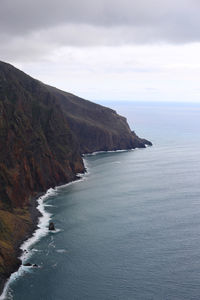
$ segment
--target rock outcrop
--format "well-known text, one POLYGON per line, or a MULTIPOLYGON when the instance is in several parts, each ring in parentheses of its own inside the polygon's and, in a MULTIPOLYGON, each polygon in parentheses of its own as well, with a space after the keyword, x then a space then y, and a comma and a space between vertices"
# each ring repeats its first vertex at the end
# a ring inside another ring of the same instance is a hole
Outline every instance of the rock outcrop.
POLYGON ((51 231, 55 231, 55 226, 53 222, 50 222, 49 225, 49 230, 51 231))
POLYGON ((129 149, 137 147, 143 147, 150 142, 139 138, 136 134, 131 131, 125 119, 110 109, 79 98, 73 95, 43 84, 8 64, 0 62, 0 292, 8 275, 18 268, 21 262, 18 258, 20 243, 28 237, 36 227, 38 216, 38 212, 36 208, 36 197, 50 188, 77 179, 76 174, 85 172, 81 154, 95 151, 125 149, 129 149))

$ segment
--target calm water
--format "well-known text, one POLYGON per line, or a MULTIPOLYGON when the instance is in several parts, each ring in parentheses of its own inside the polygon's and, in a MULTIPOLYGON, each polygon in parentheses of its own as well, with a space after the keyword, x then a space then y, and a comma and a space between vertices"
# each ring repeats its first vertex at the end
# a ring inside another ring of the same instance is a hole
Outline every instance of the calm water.
POLYGON ((46 210, 51 213, 56 226, 60 231, 49 234, 33 245, 33 254, 29 261, 40 265, 40 269, 30 269, 10 284, 9 299, 20 300, 26 299, 33 300, 57 300, 90 299, 94 300, 121 299, 200 299, 200 141, 199 137, 200 129, 200 106, 194 105, 119 104, 111 105, 122 114, 127 116, 131 127, 135 129, 137 133, 153 141, 154 147, 126 152, 101 154, 85 157, 89 172, 82 181, 57 190, 56 195, 46 198, 46 210))

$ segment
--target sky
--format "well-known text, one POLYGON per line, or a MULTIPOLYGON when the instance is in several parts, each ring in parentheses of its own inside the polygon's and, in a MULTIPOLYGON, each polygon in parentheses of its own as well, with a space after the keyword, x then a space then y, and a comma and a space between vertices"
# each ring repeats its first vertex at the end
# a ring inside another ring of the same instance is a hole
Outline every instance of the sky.
POLYGON ((0 15, 0 60, 10 63, 32 76, 46 83, 90 100, 111 101, 163 101, 186 102, 200 102, 200 0, 194 0, 44 0, 1 0, 0 15))

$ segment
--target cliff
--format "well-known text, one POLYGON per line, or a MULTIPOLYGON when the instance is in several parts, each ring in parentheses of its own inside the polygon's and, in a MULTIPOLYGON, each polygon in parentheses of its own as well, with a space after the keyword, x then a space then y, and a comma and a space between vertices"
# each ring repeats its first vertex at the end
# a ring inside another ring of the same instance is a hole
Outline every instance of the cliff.
POLYGON ((36 208, 36 197, 51 187, 74 180, 77 173, 84 172, 84 167, 81 154, 95 151, 125 149, 141 147, 151 143, 138 137, 135 133, 131 131, 125 119, 110 109, 79 98, 73 95, 43 84, 8 64, 0 62, 0 292, 6 279, 21 264, 18 258, 19 252, 19 246, 24 239, 28 237, 36 226, 38 215, 36 208))
POLYGON ((61 107, 66 117, 71 130, 77 138, 81 153, 90 153, 96 151, 104 151, 126 149, 143 148, 147 145, 151 145, 151 142, 144 139, 139 138, 134 132, 130 130, 129 126, 125 118, 117 114, 114 110, 83 99, 69 93, 64 92, 50 86, 46 86, 51 93, 55 96, 56 101, 61 107))

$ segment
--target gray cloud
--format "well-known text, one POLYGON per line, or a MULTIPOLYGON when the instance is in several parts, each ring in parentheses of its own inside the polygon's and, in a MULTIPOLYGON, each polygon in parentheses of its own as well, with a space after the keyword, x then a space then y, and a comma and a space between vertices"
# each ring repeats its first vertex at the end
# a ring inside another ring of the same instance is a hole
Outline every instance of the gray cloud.
MULTIPOLYGON (((1 0, 0 21, 0 32, 9 35, 22 35, 39 30, 42 30, 56 26, 75 24, 83 25, 83 24, 95 27, 98 26, 108 29, 110 27, 128 27, 136 31, 145 35, 147 40, 155 35, 155 39, 162 37, 173 41, 181 35, 182 41, 193 39, 199 40, 200 36, 200 20, 199 16, 200 10, 200 5, 198 1, 194 0, 170 0, 166 1, 156 0, 77 0, 37 0, 33 1, 27 0, 1 0)), ((134 43, 134 33, 132 40, 134 43)))
POLYGON ((112 46, 151 43, 183 43, 196 42, 200 41, 200 4, 198 0, 169 0, 167 1, 155 0, 49 0, 1 0, 0 19, 0 40, 1 38, 0 53, 1 57, 8 60, 12 57, 20 60, 24 58, 28 59, 35 57, 42 57, 55 51, 58 47, 67 46, 112 46))

